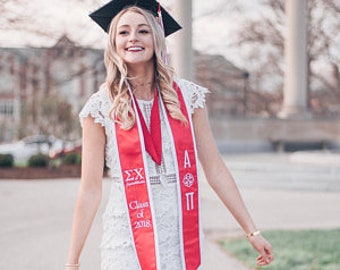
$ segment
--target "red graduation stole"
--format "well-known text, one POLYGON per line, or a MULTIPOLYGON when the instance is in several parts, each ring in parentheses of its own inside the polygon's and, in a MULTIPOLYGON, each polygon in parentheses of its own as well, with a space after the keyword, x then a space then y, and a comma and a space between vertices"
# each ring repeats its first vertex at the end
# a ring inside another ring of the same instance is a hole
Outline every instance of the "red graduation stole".
MULTIPOLYGON (((156 233, 153 207, 145 156, 146 154, 142 130, 139 118, 136 112, 136 122, 132 128, 128 130, 122 130, 116 122, 115 126, 120 165, 131 229, 134 241, 136 252, 140 266, 142 270, 159 270, 160 266, 156 233)), ((179 190, 180 194, 179 198, 180 226, 182 233, 180 236, 182 249, 182 263, 185 270, 196 270, 201 264, 200 233, 199 206, 199 193, 197 171, 197 162, 192 127, 184 99, 180 89, 176 83, 173 84, 177 92, 182 112, 187 119, 188 125, 184 125, 178 120, 172 118, 166 110, 163 104, 161 104, 163 111, 167 116, 168 126, 172 134, 174 149, 174 156, 177 157, 177 171, 179 190)))
POLYGON ((146 151, 150 154, 153 160, 159 165, 161 165, 162 157, 162 146, 161 131, 161 127, 158 97, 158 93, 157 88, 154 92, 154 100, 151 112, 150 127, 150 133, 148 129, 142 113, 135 97, 134 98, 136 109, 140 120, 141 126, 143 133, 146 151))

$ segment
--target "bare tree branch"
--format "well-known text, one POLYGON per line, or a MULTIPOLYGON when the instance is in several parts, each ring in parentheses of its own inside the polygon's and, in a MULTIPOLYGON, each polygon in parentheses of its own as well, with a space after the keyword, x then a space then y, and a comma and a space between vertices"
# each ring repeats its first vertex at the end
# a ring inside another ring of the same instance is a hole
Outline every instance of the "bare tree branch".
MULTIPOLYGON (((257 64, 251 65, 257 69, 248 69, 252 75, 257 77, 262 81, 268 81, 275 75, 283 75, 283 61, 285 26, 285 0, 262 0, 263 11, 261 18, 249 18, 244 21, 239 29, 235 34, 234 41, 231 45, 239 49, 240 52, 246 52, 247 60, 257 64)), ((309 62, 308 62, 311 80, 316 80, 323 85, 320 89, 327 89, 335 94, 339 92, 339 71, 340 61, 337 48, 340 48, 339 39, 334 38, 338 35, 338 30, 340 27, 340 18, 339 14, 340 6, 340 2, 336 0, 308 0, 309 27, 308 44, 309 62), (332 72, 327 72, 324 70, 311 71, 310 66, 321 62, 327 65, 331 68, 332 72)), ((326 99, 322 99, 322 106, 327 106, 326 99)), ((256 87, 255 87, 256 92, 264 90, 256 87)), ((283 88, 283 81, 282 79, 279 88, 283 88)), ((340 107, 340 99, 338 103, 340 107)))

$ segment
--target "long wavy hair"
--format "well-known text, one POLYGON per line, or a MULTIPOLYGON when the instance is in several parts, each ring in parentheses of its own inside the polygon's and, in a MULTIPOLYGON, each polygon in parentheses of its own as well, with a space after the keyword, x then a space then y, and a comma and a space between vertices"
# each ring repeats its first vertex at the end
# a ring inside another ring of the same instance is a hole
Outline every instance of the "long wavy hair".
POLYGON ((115 16, 111 23, 109 30, 109 38, 105 51, 104 58, 107 74, 106 79, 104 83, 109 93, 109 96, 113 104, 109 115, 112 120, 119 123, 120 127, 127 130, 133 127, 136 117, 128 87, 128 73, 127 66, 118 54, 116 48, 115 39, 117 32, 117 24, 122 15, 130 11, 143 15, 151 28, 152 32, 154 47, 154 53, 155 81, 158 85, 160 89, 161 97, 172 118, 177 119, 186 124, 187 120, 180 109, 180 105, 176 91, 172 88, 173 82, 174 72, 173 68, 165 63, 163 59, 166 52, 166 46, 165 39, 162 28, 152 13, 148 11, 135 6, 131 6, 122 10, 120 13, 115 16))

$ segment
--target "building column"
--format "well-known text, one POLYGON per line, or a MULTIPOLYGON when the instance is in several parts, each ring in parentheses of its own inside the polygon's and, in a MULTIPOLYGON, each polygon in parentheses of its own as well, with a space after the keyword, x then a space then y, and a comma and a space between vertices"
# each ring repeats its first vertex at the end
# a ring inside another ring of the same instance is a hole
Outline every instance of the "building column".
POLYGON ((189 80, 193 80, 194 76, 193 67, 193 61, 192 38, 192 0, 175 0, 172 10, 173 15, 182 27, 181 30, 174 34, 173 41, 173 52, 171 56, 171 62, 174 67, 176 71, 177 76, 189 80))
POLYGON ((307 0, 286 0, 285 7, 286 7, 287 23, 287 33, 285 41, 285 59, 286 63, 285 70, 284 94, 283 107, 278 116, 282 118, 304 118, 308 116, 308 112, 307 67, 307 0))
POLYGON ((6 116, 8 117, 10 123, 8 129, 5 133, 9 134, 10 140, 18 140, 19 134, 18 132, 20 127, 21 106, 20 101, 20 58, 13 53, 8 59, 10 74, 12 82, 10 86, 13 90, 13 96, 12 100, 9 100, 7 106, 8 106, 8 110, 12 109, 12 112, 8 111, 6 116))

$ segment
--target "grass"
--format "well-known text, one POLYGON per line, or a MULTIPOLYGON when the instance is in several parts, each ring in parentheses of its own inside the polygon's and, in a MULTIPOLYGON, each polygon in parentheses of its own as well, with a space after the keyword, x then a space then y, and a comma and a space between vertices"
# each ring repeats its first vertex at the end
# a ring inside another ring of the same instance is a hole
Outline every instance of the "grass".
POLYGON ((340 229, 335 229, 333 230, 319 230, 297 231, 274 231, 263 233, 263 234, 272 244, 274 248, 275 260, 270 266, 262 267, 263 268, 256 266, 255 261, 257 254, 251 247, 249 243, 246 239, 224 239, 220 241, 220 244, 230 253, 243 262, 251 269, 282 270, 340 270, 340 229))
POLYGON ((21 161, 20 162, 16 162, 14 163, 14 167, 27 167, 27 162, 21 161))

